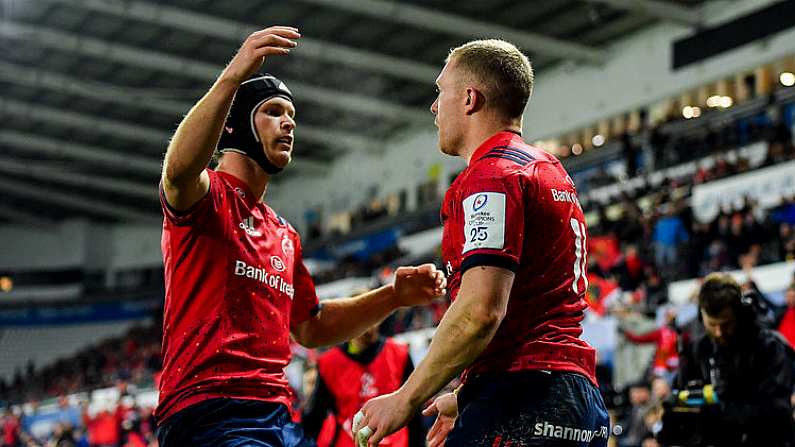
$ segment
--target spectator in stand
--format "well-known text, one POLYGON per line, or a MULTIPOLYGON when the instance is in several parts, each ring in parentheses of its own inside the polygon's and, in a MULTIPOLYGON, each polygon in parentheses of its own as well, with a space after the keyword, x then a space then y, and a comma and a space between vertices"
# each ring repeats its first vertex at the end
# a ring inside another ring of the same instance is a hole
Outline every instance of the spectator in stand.
POLYGON ((720 154, 715 156, 715 164, 713 168, 714 175, 713 178, 718 179, 733 175, 737 172, 735 166, 730 163, 720 154))
POLYGON ((788 223, 783 222, 779 224, 778 256, 780 260, 789 261, 795 259, 795 231, 793 231, 793 227, 788 223))
POLYGON ((670 397, 671 393, 671 383, 665 379, 661 377, 655 377, 652 381, 651 385, 652 397, 652 402, 656 405, 660 406, 670 397))
POLYGON ((643 213, 635 201, 627 195, 625 195, 622 202, 623 215, 614 225, 619 241, 626 242, 633 242, 642 240, 644 234, 643 221, 643 213))
POLYGON ((623 334, 630 342, 638 344, 649 343, 655 343, 657 347, 651 368, 651 377, 663 377, 670 381, 678 368, 679 360, 677 348, 677 333, 675 324, 676 314, 673 309, 669 309, 665 313, 663 325, 656 330, 643 334, 635 334, 624 329, 623 334))
POLYGON ((780 334, 786 339, 793 348, 795 348, 795 282, 788 287, 785 293, 785 309, 778 322, 777 329, 780 334))
POLYGON ((612 269, 612 272, 617 279, 619 286, 624 290, 635 290, 641 285, 644 278, 644 273, 645 263, 638 253, 637 247, 633 244, 628 244, 624 250, 624 254, 616 263, 612 269))
POLYGON ((120 443, 120 426, 119 413, 114 410, 110 402, 106 401, 101 403, 99 411, 93 416, 89 414, 88 403, 84 403, 82 413, 83 423, 86 428, 90 447, 118 447, 120 443))
POLYGON ((586 294, 586 299, 590 307, 590 311, 602 317, 608 310, 606 305, 617 295, 621 294, 621 290, 612 278, 607 278, 601 275, 596 274, 589 271, 588 276, 589 285, 586 294))
POLYGON ((156 421, 153 414, 153 408, 149 407, 141 408, 139 431, 149 446, 150 445, 156 447, 157 443, 155 433, 156 425, 156 421))
POLYGON ((5 408, 2 420, 2 447, 17 447, 21 445, 21 427, 19 418, 12 412, 11 408, 5 408))
POLYGON ((622 422, 623 430, 622 435, 618 440, 618 447, 640 447, 645 439, 652 436, 646 425, 645 420, 647 414, 652 407, 651 403, 649 385, 642 382, 634 384, 629 387, 629 397, 630 407, 626 419, 622 422))
POLYGON ((691 225, 691 235, 689 239, 688 250, 689 255, 687 260, 688 264, 688 277, 695 277, 701 276, 704 271, 703 261, 707 256, 707 251, 712 239, 710 232, 710 225, 707 223, 702 223, 694 220, 691 225))
POLYGON ((44 445, 47 447, 77 447, 77 442, 75 439, 72 427, 68 424, 56 423, 53 430, 53 433, 49 441, 44 445))
POLYGON ((761 254, 762 250, 762 243, 766 240, 765 231, 754 215, 753 204, 747 203, 743 210, 734 214, 731 219, 730 228, 730 233, 726 241, 729 248, 730 259, 732 263, 732 267, 742 267, 743 257, 750 257, 756 262, 761 254))
POLYGON ((125 447, 147 447, 148 442, 140 432, 140 421, 136 418, 130 418, 124 420, 121 425, 123 438, 124 440, 122 446, 125 447))
POLYGON ((668 302, 668 294, 667 285, 662 279, 657 270, 651 266, 645 267, 645 279, 642 285, 643 304, 642 309, 643 313, 649 316, 654 316, 658 308, 662 305, 668 302))
POLYGON ((622 152, 626 162, 626 173, 629 178, 633 178, 637 175, 638 165, 637 161, 639 149, 634 143, 631 134, 628 132, 623 134, 621 138, 622 146, 622 152))
POLYGON ((790 225, 795 225, 795 196, 787 198, 782 198, 780 205, 770 211, 772 221, 778 223, 786 223, 790 225))
POLYGON ((701 264, 703 269, 707 271, 720 271, 726 269, 730 264, 730 260, 727 247, 725 241, 727 237, 729 229, 729 219, 728 215, 722 213, 713 223, 714 227, 712 234, 711 239, 706 251, 706 256, 704 260, 701 264))
POLYGON ((767 154, 763 164, 765 166, 770 166, 787 161, 789 157, 786 156, 783 144, 778 142, 772 142, 769 146, 767 154))
POLYGON ((792 131, 783 121, 779 121, 773 130, 773 134, 768 147, 767 155, 763 164, 765 166, 773 165, 791 160, 793 156, 792 131))
POLYGON ((657 126, 652 131, 650 137, 650 143, 653 151, 654 167, 662 167, 667 163, 666 154, 671 151, 666 151, 669 145, 670 140, 670 136, 661 130, 661 126, 657 126))
POLYGON ((90 447, 87 434, 83 427, 76 427, 74 430, 74 437, 77 447, 90 447))
POLYGON ((118 423, 120 442, 124 447, 128 444, 137 445, 138 437, 143 442, 139 432, 140 430, 140 409, 138 408, 134 398, 128 394, 123 394, 116 408, 116 415, 118 423), (135 439, 130 440, 131 437, 135 439))
POLYGON ((673 208, 669 206, 664 215, 658 219, 654 227, 653 239, 655 246, 656 265, 665 271, 674 270, 677 259, 679 244, 688 240, 688 234, 680 217, 675 214, 673 208))

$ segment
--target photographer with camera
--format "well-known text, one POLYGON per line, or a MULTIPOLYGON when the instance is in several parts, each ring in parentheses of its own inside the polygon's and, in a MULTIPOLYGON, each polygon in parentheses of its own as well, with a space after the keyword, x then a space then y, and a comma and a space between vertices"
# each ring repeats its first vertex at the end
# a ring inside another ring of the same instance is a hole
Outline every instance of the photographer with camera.
POLYGON ((701 333, 690 338, 687 347, 683 350, 676 385, 681 392, 675 393, 673 406, 667 408, 663 423, 662 443, 678 445, 761 446, 792 446, 795 432, 790 399, 795 378, 793 372, 792 351, 779 334, 761 327, 758 322, 753 297, 743 295, 739 284, 728 274, 714 273, 706 277, 698 296, 701 333), (697 418, 699 414, 704 418, 698 422, 691 420, 699 433, 688 433, 682 421, 688 418, 697 418), (689 406, 691 411, 682 410, 689 406))

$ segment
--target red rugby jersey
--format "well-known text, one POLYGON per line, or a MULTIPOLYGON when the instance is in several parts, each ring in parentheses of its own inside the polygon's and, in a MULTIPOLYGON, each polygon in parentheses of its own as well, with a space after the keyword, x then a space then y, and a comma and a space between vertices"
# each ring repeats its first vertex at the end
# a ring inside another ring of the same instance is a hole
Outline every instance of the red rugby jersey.
POLYGON ((527 370, 554 370, 580 373, 595 384, 595 350, 580 338, 585 307, 587 231, 573 182, 557 159, 548 153, 525 144, 519 135, 509 132, 499 132, 483 143, 474 153, 467 168, 458 176, 446 193, 441 216, 444 224, 442 252, 448 272, 449 288, 453 301, 458 294, 463 273, 469 268, 485 265, 503 267, 516 273, 506 314, 493 340, 465 372, 464 381, 469 374, 527 370))
MULTIPOLYGON (((409 354, 408 347, 389 338, 384 341, 382 349, 371 362, 365 364, 351 358, 339 347, 329 350, 318 359, 318 373, 334 399, 334 413, 337 423, 338 430, 334 447, 356 447, 352 434, 352 421, 355 414, 369 399, 395 391, 400 388, 404 380, 409 354)), ((379 445, 390 447, 407 447, 409 441, 408 428, 404 427, 383 439, 379 445)))
POLYGON ((303 263, 299 236, 293 228, 256 197, 244 182, 230 174, 208 170, 210 185, 208 194, 186 213, 176 213, 167 205, 161 188, 161 205, 165 216, 161 243, 165 268, 165 304, 162 351, 163 361, 157 417, 160 422, 182 409, 207 399, 219 397, 279 402, 289 406, 291 393, 283 370, 290 360, 290 326, 308 319, 317 311, 318 301, 312 279, 303 263))

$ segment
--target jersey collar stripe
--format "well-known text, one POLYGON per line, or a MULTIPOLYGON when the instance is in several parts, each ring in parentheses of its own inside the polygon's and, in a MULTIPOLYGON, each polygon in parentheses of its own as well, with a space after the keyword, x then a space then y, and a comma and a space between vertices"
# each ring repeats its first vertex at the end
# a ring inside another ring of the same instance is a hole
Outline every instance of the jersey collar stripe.
POLYGON ((490 154, 485 156, 481 158, 483 159, 490 158, 497 158, 509 160, 514 162, 520 165, 524 166, 530 163, 529 161, 525 160, 506 154, 490 154))
POLYGON ((533 156, 522 150, 515 147, 507 146, 496 146, 488 153, 496 152, 505 153, 509 153, 512 155, 523 158, 527 158, 529 162, 529 160, 536 160, 533 156))
POLYGON ((523 161, 528 162, 532 161, 535 159, 522 156, 524 155, 514 153, 514 152, 496 149, 491 151, 486 155, 503 155, 512 157, 523 160, 523 161))

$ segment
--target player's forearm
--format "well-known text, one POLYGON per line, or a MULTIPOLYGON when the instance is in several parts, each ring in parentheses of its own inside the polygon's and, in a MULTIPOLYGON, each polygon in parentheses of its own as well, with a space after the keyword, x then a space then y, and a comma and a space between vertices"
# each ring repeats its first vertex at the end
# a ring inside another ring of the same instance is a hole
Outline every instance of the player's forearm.
POLYGON ((182 183, 194 181, 208 165, 220 137, 225 120, 231 106, 232 101, 239 85, 236 81, 222 75, 211 88, 194 106, 187 114, 178 127, 168 147, 164 162, 163 180, 168 184, 178 186, 182 183))
POLYGON ((307 346, 323 346, 332 345, 347 341, 360 335, 375 324, 379 323, 398 307, 393 286, 388 285, 354 297, 334 299, 323 301, 323 308, 316 320, 312 320, 306 338, 298 341, 307 346))
POLYGON ((442 320, 432 340, 428 353, 401 389, 412 406, 417 407, 423 404, 456 377, 478 357, 492 340, 502 320, 504 314, 485 311, 478 306, 468 306, 460 298, 450 308, 442 320))

